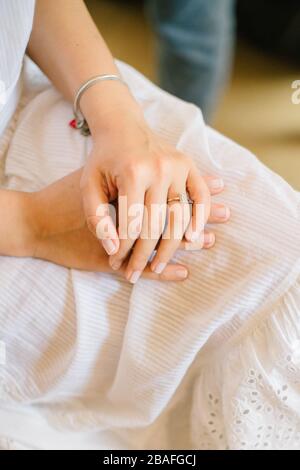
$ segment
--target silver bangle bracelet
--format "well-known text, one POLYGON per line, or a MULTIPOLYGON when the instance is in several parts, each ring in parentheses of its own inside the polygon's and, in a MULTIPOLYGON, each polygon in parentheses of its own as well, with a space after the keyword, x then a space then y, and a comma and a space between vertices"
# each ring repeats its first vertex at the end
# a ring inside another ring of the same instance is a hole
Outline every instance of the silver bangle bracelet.
POLYGON ((120 76, 111 74, 106 74, 102 75, 99 75, 92 78, 83 83, 78 90, 75 95, 73 107, 74 119, 70 122, 70 126, 76 129, 80 130, 81 134, 85 136, 90 135, 89 127, 86 121, 80 108, 80 101, 83 93, 95 84, 100 82, 109 80, 114 81, 118 81, 122 83, 127 86, 127 84, 120 76))

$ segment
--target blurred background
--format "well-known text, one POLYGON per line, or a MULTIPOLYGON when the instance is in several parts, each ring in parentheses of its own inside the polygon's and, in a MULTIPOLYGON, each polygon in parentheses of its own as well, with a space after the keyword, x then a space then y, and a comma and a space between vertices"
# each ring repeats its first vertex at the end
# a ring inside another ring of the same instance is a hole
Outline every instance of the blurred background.
POLYGON ((85 1, 96 23, 115 57, 126 61, 152 80, 175 94, 192 101, 199 88, 197 81, 197 67, 194 67, 194 77, 184 60, 197 63, 199 56, 198 52, 209 38, 219 60, 207 49, 208 57, 204 58, 210 72, 199 70, 198 76, 202 75, 207 93, 199 97, 207 122, 221 132, 254 152, 261 161, 285 178, 292 185, 300 191, 300 105, 292 103, 292 83, 300 78, 300 0, 236 0, 192 0, 194 4, 206 4, 209 11, 199 18, 192 9, 187 8, 188 0, 92 0, 85 1), (182 78, 173 72, 180 69, 182 78), (201 45, 197 50, 197 40, 201 45), (219 44, 215 39, 218 35, 219 44))

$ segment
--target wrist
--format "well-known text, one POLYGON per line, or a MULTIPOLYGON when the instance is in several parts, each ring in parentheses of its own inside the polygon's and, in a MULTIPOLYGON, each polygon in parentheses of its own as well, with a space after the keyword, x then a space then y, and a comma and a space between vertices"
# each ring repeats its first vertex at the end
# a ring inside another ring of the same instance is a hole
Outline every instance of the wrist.
POLYGON ((90 132, 93 137, 108 130, 120 128, 123 124, 125 120, 131 119, 135 120, 139 120, 143 119, 143 113, 141 108, 132 95, 127 87, 122 82, 114 81, 105 81, 94 85, 83 94, 80 105, 84 116, 89 126, 90 132))
POLYGON ((1 206, 0 210, 2 220, 6 222, 2 224, 0 232, 0 254, 8 256, 25 257, 29 257, 34 256, 34 254, 38 237, 38 233, 34 215, 34 203, 32 195, 33 194, 9 190, 1 190, 1 206))
POLYGON ((24 193, 24 203, 25 207, 24 212, 25 216, 24 218, 26 226, 26 230, 30 235, 28 238, 28 242, 24 248, 28 251, 26 256, 32 257, 36 257, 36 253, 39 245, 44 235, 43 213, 39 203, 39 192, 34 192, 32 193, 24 193))
POLYGON ((32 193, 28 194, 27 209, 27 218, 28 224, 31 228, 32 238, 32 242, 30 247, 30 252, 29 256, 34 258, 45 259, 44 255, 47 250, 47 242, 51 233, 50 221, 52 220, 51 215, 49 212, 49 209, 45 203, 44 192, 46 190, 42 190, 32 193))

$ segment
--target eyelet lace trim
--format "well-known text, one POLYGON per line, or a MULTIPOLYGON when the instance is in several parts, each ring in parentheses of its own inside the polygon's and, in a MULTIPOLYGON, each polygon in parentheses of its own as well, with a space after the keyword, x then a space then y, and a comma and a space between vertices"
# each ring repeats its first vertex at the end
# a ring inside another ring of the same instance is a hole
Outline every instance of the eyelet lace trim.
POLYGON ((229 403, 223 402, 211 392, 206 396, 206 402, 200 405, 207 408, 206 422, 199 424, 200 434, 197 439, 197 449, 247 449, 251 450, 262 449, 282 450, 287 449, 300 449, 300 410, 296 407, 299 402, 300 384, 300 364, 294 361, 293 355, 289 354, 277 363, 276 372, 274 379, 271 372, 270 377, 262 371, 252 368, 247 371, 239 385, 234 398, 229 403), (225 420, 227 415, 229 419, 225 420), (227 421, 229 425, 225 426, 227 421), (228 439, 226 443, 226 434, 228 439), (284 377, 284 381, 280 380, 284 377))

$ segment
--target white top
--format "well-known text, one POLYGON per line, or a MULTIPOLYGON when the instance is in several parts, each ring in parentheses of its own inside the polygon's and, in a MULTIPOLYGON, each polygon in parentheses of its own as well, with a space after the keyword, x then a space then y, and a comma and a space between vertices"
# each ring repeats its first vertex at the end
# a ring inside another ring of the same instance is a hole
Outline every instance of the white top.
MULTIPOLYGON (((201 113, 197 108, 163 92, 126 64, 118 63, 121 73, 144 110, 147 121, 163 137, 191 155, 203 174, 219 173, 225 180, 227 190, 217 198, 232 207, 232 219, 230 224, 214 227, 218 243, 214 249, 197 253, 179 253, 177 258, 190 266, 191 276, 187 282, 168 284, 142 280, 133 286, 114 275, 70 270, 38 260, 0 257, 0 338, 6 345, 6 365, 0 365, 0 448, 110 448, 250 448, 300 448, 300 316, 299 257, 300 253, 299 194, 278 176, 261 164, 252 154, 205 126, 201 113)), ((30 91, 24 86, 27 103, 3 136, 1 143, 8 142, 8 150, 2 150, 2 160, 5 164, 4 187, 30 191, 38 189, 83 165, 93 142, 67 126, 72 113, 71 107, 39 74, 25 71, 25 78, 34 84, 30 91)), ((31 1, 1 1, 1 23, 16 21, 8 4, 33 6, 31 1)), ((25 41, 31 20, 23 11, 25 41)), ((19 45, 13 34, 11 46, 24 52, 25 42, 19 45)), ((1 50, 5 43, 0 38, 1 50)), ((11 55, 14 71, 15 61, 11 55)))
POLYGON ((13 114, 20 98, 21 90, 21 82, 20 77, 24 55, 32 28, 35 0, 0 0, 0 95, 0 136, 13 114))

